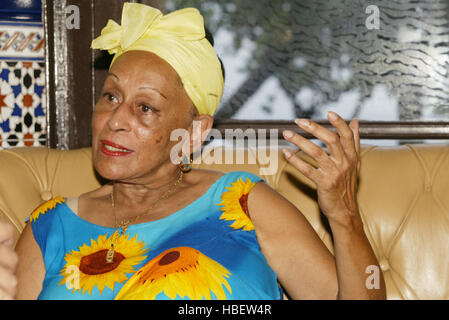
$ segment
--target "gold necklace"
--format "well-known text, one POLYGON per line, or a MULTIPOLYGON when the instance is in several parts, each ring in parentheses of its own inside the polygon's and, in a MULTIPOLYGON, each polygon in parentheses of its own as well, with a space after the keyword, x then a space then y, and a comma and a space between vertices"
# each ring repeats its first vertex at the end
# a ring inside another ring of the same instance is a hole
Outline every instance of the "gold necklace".
POLYGON ((108 251, 106 257, 106 263, 112 263, 113 261, 115 251, 114 250, 114 243, 116 239, 119 234, 123 235, 126 232, 129 225, 137 220, 142 217, 149 214, 156 206, 159 202, 168 198, 171 194, 177 190, 178 186, 182 183, 184 173, 181 169, 179 176, 177 180, 174 184, 172 188, 171 188, 160 197, 156 201, 156 202, 142 214, 136 216, 130 219, 124 219, 117 223, 117 218, 115 210, 114 191, 114 184, 111 193, 111 204, 114 216, 115 223, 114 227, 118 229, 115 231, 111 240, 111 247, 108 251))

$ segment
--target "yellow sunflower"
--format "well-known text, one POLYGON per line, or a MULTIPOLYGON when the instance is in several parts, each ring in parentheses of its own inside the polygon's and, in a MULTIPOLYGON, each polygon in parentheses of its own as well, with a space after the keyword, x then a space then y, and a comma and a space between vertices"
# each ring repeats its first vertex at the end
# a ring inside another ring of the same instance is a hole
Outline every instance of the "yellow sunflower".
POLYGON ((143 299, 153 300, 161 292, 173 300, 177 295, 182 298, 187 297, 193 300, 212 299, 211 292, 213 292, 218 299, 222 300, 226 299, 226 294, 222 286, 223 284, 231 294, 232 292, 231 288, 225 278, 229 277, 230 272, 217 262, 211 259, 197 250, 189 247, 176 247, 163 252, 143 266, 123 287, 118 294, 115 299, 122 299, 126 300, 143 299))
POLYGON ((52 209, 56 207, 56 205, 65 202, 64 198, 60 196, 56 197, 56 198, 49 200, 42 204, 30 214, 30 221, 33 222, 37 220, 41 214, 44 215, 47 211, 52 209))
POLYGON ((146 258, 145 254, 148 249, 144 249, 145 245, 142 241, 137 241, 137 233, 133 238, 129 239, 129 234, 116 236, 114 240, 114 256, 111 263, 106 262, 107 251, 111 248, 111 244, 114 234, 107 238, 107 235, 100 235, 95 242, 92 238, 90 247, 85 244, 79 248, 79 251, 73 251, 65 256, 66 266, 61 270, 60 274, 64 276, 59 285, 66 284, 70 279, 70 271, 72 266, 78 267, 79 273, 79 288, 74 287, 72 292, 83 289, 82 295, 87 291, 91 294, 92 289, 96 284, 101 294, 105 286, 113 290, 116 282, 123 283, 127 278, 126 273, 131 273, 135 272, 134 267, 146 258))
POLYGON ((224 213, 220 216, 220 220, 235 221, 230 227, 237 229, 244 228, 242 229, 246 231, 250 231, 255 229, 253 224, 249 217, 249 214, 247 204, 248 194, 249 192, 255 184, 251 180, 247 178, 245 183, 240 177, 235 183, 231 183, 231 187, 225 187, 229 191, 224 191, 221 198, 222 202, 216 205, 223 206, 220 210, 224 213))

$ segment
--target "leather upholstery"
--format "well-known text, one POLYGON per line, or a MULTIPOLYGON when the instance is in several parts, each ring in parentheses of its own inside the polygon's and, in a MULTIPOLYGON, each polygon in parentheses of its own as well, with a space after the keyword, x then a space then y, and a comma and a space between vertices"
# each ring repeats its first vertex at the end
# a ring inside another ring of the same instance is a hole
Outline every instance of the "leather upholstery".
MULTIPOLYGON (((449 299, 449 145, 421 145, 390 147, 363 146, 358 198, 365 229, 385 276, 388 299, 449 299)), ((42 202, 56 196, 73 197, 96 188, 100 185, 91 164, 91 154, 88 148, 66 151, 43 148, 17 148, 0 151, 0 220, 7 220, 15 226, 18 237, 25 224, 24 219, 42 202)), ((192 166, 225 172, 239 170, 252 172, 265 179, 270 186, 292 202, 304 214, 328 248, 332 251, 332 239, 325 220, 320 214, 313 184, 285 161, 281 151, 271 150, 278 160, 278 168, 275 175, 263 175, 259 170, 263 165, 257 161, 256 150, 245 150, 246 164, 218 164, 206 165, 207 157, 202 162, 192 166)), ((313 163, 307 156, 297 151, 301 157, 313 163)), ((226 152, 218 148, 215 152, 226 152)))

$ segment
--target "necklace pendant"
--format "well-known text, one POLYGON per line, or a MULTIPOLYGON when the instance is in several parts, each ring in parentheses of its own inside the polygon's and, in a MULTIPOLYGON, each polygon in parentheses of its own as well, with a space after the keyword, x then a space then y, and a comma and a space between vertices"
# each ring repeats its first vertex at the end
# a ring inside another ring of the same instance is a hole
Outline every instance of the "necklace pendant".
POLYGON ((106 263, 113 263, 114 253, 115 253, 113 248, 113 244, 111 244, 111 248, 108 251, 106 255, 106 263))

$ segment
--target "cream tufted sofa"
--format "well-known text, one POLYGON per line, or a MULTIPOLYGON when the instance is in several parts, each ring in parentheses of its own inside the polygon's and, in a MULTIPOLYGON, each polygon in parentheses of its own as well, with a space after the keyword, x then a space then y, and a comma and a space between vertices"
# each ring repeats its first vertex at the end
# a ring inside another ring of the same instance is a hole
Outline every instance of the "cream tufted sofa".
MULTIPOLYGON (((359 204, 366 232, 384 272, 388 299, 449 299, 449 145, 406 145, 398 147, 363 146, 359 195, 359 204)), ((58 195, 69 197, 76 196, 99 186, 91 162, 91 156, 89 148, 67 151, 62 151, 43 148, 17 148, 0 151, 0 220, 6 220, 15 226, 18 237, 30 212, 42 202, 58 195)), ((261 164, 255 150, 246 150, 246 164, 226 165, 200 163, 193 166, 226 172, 237 170, 251 171, 265 179, 269 185, 295 204, 310 222, 328 248, 332 251, 332 240, 325 220, 320 216, 313 184, 285 161, 280 150, 273 150, 271 154, 278 161, 276 175, 264 175, 259 171, 261 164)), ((306 156, 298 152, 301 157, 310 161, 306 156)), ((220 148, 214 152, 224 152, 220 148)))

